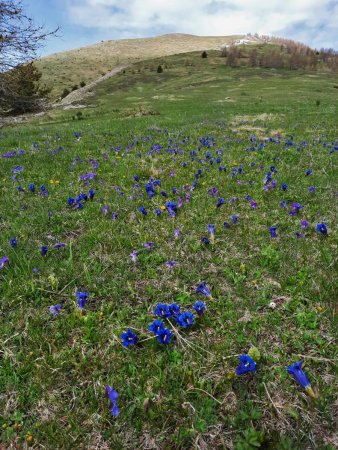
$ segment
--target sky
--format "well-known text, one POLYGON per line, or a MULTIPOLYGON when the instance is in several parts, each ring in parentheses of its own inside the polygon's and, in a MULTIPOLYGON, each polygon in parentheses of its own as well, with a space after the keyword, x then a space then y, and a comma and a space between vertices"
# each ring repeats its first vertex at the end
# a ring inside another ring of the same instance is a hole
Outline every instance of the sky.
POLYGON ((338 0, 23 0, 25 10, 35 23, 51 30, 60 25, 59 37, 48 40, 40 53, 41 56, 57 52, 85 46, 99 42, 103 40, 148 37, 171 33, 183 33, 210 36, 254 33, 277 36, 300 41, 314 48, 333 48, 338 50, 338 0))

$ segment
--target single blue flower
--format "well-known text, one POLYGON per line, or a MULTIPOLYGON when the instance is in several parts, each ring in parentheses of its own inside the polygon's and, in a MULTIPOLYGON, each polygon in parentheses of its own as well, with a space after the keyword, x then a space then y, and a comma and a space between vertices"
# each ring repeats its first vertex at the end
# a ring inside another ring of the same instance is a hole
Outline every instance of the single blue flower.
POLYGON ((209 289, 207 288, 206 283, 207 282, 202 282, 202 283, 198 285, 196 289, 196 293, 200 293, 206 296, 207 297, 211 297, 211 293, 209 289))
POLYGON ((270 228, 269 226, 269 230, 271 237, 272 238, 277 238, 277 227, 275 226, 271 226, 270 228))
POLYGON ((312 169, 308 169, 306 172, 306 176, 308 176, 312 174, 313 172, 313 170, 312 169))
POLYGON ((281 185, 281 189, 284 191, 286 191, 288 187, 288 184, 284 183, 281 185))
POLYGON ((148 330, 152 332, 155 335, 159 335, 161 331, 163 331, 165 328, 165 326, 163 322, 157 319, 155 320, 154 320, 152 324, 148 327, 148 330))
POLYGON ((67 201, 68 205, 70 206, 74 205, 76 201, 75 198, 71 197, 69 197, 67 201))
POLYGON ((233 224, 236 224, 238 222, 239 216, 235 215, 233 215, 231 216, 233 224))
POLYGON ((206 237, 202 237, 201 242, 205 244, 210 244, 210 240, 206 237))
POLYGON ((241 355, 239 358, 240 363, 236 369, 236 373, 237 375, 241 375, 250 372, 255 372, 256 370, 256 364, 254 360, 248 355, 241 355))
POLYGON ((174 303, 173 303, 168 306, 168 307, 171 317, 173 317, 177 316, 180 312, 180 306, 178 304, 174 303))
POLYGON ((101 210, 104 215, 108 215, 107 214, 109 210, 109 205, 106 205, 102 207, 101 210))
POLYGON ((212 235, 214 235, 215 229, 215 225, 213 224, 208 224, 207 227, 208 232, 212 235))
POLYGON ((57 316, 62 307, 61 304, 56 304, 58 305, 54 305, 50 306, 49 310, 52 315, 53 313, 53 316, 57 316))
POLYGON ((292 210, 297 213, 299 210, 303 208, 303 205, 299 203, 293 203, 292 206, 292 210))
POLYGON ((157 336, 157 339, 160 344, 170 344, 173 334, 170 329, 166 328, 160 331, 157 336))
POLYGON ((89 196, 90 200, 94 200, 93 199, 95 195, 95 191, 91 189, 90 191, 89 189, 89 196))
POLYGON ((63 248, 67 245, 66 244, 60 243, 58 244, 56 244, 52 247, 55 249, 63 248))
POLYGON ((151 249, 154 247, 155 243, 150 241, 151 242, 148 242, 144 243, 144 246, 145 248, 150 250, 151 249))
POLYGON ((161 216, 162 212, 160 208, 156 208, 155 210, 155 214, 158 216, 161 216))
POLYGON ((309 190, 310 193, 314 193, 315 191, 315 187, 314 186, 310 186, 308 190, 309 190))
POLYGON ((230 228, 230 224, 229 223, 225 221, 223 224, 224 228, 230 228))
POLYGON ((177 324, 184 328, 186 328, 194 325, 194 315, 188 311, 185 311, 185 312, 179 315, 176 319, 177 324))
POLYGON ((327 225, 325 223, 321 223, 316 225, 316 231, 324 235, 327 235, 327 225))
POLYGON ((286 209, 287 207, 286 201, 284 200, 280 202, 280 206, 281 206, 286 209))
POLYGON ((293 375, 298 383, 302 386, 311 397, 315 396, 310 384, 310 383, 305 373, 302 369, 302 360, 299 360, 299 361, 292 365, 288 367, 287 368, 287 372, 293 375))
POLYGON ((24 188, 21 187, 23 186, 18 186, 17 189, 19 192, 25 192, 24 188))
POLYGON ((41 247, 41 256, 46 256, 48 251, 48 246, 45 246, 45 245, 41 247))
POLYGON ((122 343, 124 347, 132 346, 138 343, 138 338, 136 334, 132 332, 132 330, 131 329, 127 329, 127 331, 121 334, 122 343))
POLYGON ((170 269, 172 269, 177 265, 177 261, 173 260, 174 261, 167 261, 165 262, 166 266, 170 269))
POLYGON ((162 318, 167 318, 171 317, 171 313, 167 304, 159 303, 156 307, 154 311, 154 314, 162 318))
POLYGON ((29 187, 29 191, 33 193, 35 192, 35 185, 32 183, 30 183, 28 189, 29 187))
POLYGON ((198 316, 202 316, 203 315, 206 308, 206 304, 204 302, 200 301, 196 301, 193 306, 198 316))
POLYGON ((17 244, 17 238, 11 238, 10 240, 10 244, 12 248, 15 248, 17 244))
POLYGON ((142 206, 138 208, 138 211, 144 215, 145 217, 147 214, 147 212, 145 207, 143 206, 142 206))
POLYGON ((3 269, 5 266, 6 265, 10 264, 9 263, 9 257, 5 256, 1 258, 0 261, 0 269, 3 269))
POLYGON ((83 310, 85 306, 86 302, 87 299, 89 295, 88 292, 84 291, 77 291, 76 294, 76 296, 80 310, 83 310))

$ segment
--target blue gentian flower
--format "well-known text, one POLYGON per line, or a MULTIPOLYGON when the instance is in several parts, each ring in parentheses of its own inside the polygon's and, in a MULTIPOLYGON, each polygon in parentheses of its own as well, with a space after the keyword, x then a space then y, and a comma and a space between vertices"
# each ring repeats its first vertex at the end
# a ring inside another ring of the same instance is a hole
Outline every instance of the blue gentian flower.
POLYGON ((305 220, 304 219, 301 223, 301 226, 303 229, 308 227, 309 225, 309 223, 305 220))
POLYGON ((138 342, 138 338, 136 334, 131 331, 133 330, 129 329, 127 331, 121 334, 122 343, 124 347, 132 346, 136 344, 138 342))
POLYGON ((95 195, 95 191, 91 189, 90 191, 89 189, 89 196, 90 200, 94 200, 93 199, 95 195))
POLYGON ((52 247, 55 249, 64 248, 65 246, 65 244, 61 243, 57 244, 56 244, 52 247))
POLYGON ((270 228, 269 226, 269 230, 271 237, 272 238, 277 238, 277 227, 275 226, 271 226, 270 228))
POLYGON ((286 209, 287 207, 286 200, 285 202, 284 200, 280 202, 280 206, 281 206, 286 209))
POLYGON ((130 252, 130 256, 133 262, 135 263, 137 260, 138 253, 135 249, 131 254, 130 252))
POLYGON ((21 187, 23 186, 18 186, 17 189, 19 192, 25 192, 24 188, 21 187))
POLYGON ((119 413, 120 411, 118 407, 117 402, 119 395, 116 390, 107 385, 106 388, 106 396, 109 398, 110 402, 110 410, 113 417, 116 417, 119 413))
POLYGON ((171 317, 173 317, 177 316, 180 312, 180 306, 178 304, 174 303, 173 303, 168 306, 168 307, 171 317))
POLYGON ((153 248, 155 244, 154 242, 146 242, 145 244, 144 242, 144 246, 146 249, 150 249, 149 250, 153 248))
POLYGON ((76 296, 78 303, 78 307, 82 310, 84 309, 86 302, 87 299, 89 295, 88 292, 84 291, 78 291, 76 292, 76 296))
POLYGON ((206 244, 210 244, 210 240, 206 237, 202 237, 201 242, 202 240, 202 243, 206 244))
POLYGON ((32 183, 30 183, 28 187, 30 192, 34 193, 35 191, 35 185, 32 183))
POLYGON ((175 217, 175 216, 177 212, 177 203, 175 202, 166 202, 165 205, 166 209, 171 217, 175 217))
POLYGON ((178 315, 176 319, 177 324, 184 328, 186 328, 194 325, 194 315, 188 311, 186 311, 183 313, 178 315))
POLYGON ((161 216, 162 212, 160 208, 156 208, 155 211, 155 212, 157 216, 161 216))
POLYGON ((177 261, 166 261, 166 263, 165 263, 168 268, 171 269, 175 267, 177 265, 177 261))
POLYGON ((310 186, 308 190, 309 190, 310 193, 314 193, 315 191, 315 187, 314 186, 310 186))
POLYGON ((45 245, 41 247, 41 256, 46 256, 48 251, 48 246, 45 246, 45 245))
POLYGON ((215 229, 215 225, 213 224, 208 224, 207 227, 208 232, 212 235, 214 234, 215 229))
POLYGON ((107 215, 109 209, 109 205, 106 205, 102 207, 101 210, 104 215, 107 215))
POLYGON ((206 308, 206 304, 204 302, 200 301, 196 301, 193 306, 198 316, 202 316, 206 308))
POLYGON ((236 224, 238 222, 239 216, 235 215, 233 215, 231 216, 233 224, 236 224))
POLYGON ((250 203, 252 208, 257 208, 258 205, 257 202, 256 202, 252 200, 250 203))
POLYGON ((288 184, 284 183, 282 184, 281 185, 281 189, 284 191, 286 191, 288 187, 288 184))
POLYGON ((248 355, 241 355, 239 358, 240 363, 236 369, 236 373, 237 375, 241 375, 250 372, 255 372, 256 370, 256 364, 254 360, 248 355))
POLYGON ((143 206, 142 206, 138 208, 138 211, 144 215, 145 217, 147 214, 147 212, 145 207, 143 206))
POLYGON ((76 201, 75 198, 71 197, 69 197, 67 201, 68 205, 70 206, 74 205, 76 201))
POLYGON ((50 312, 53 316, 57 316, 62 307, 61 304, 56 304, 58 305, 54 305, 50 306, 49 310, 50 312))
POLYGON ((321 224, 317 224, 316 227, 317 232, 318 232, 324 235, 327 235, 327 225, 324 223, 319 223, 321 224))
POLYGON ((292 206, 293 211, 297 213, 299 210, 303 208, 303 205, 299 203, 293 203, 292 206))
POLYGON ((170 329, 166 328, 160 331, 157 336, 157 339, 160 344, 170 344, 173 334, 170 329))
POLYGON ((209 289, 207 288, 206 283, 207 282, 202 282, 202 283, 198 285, 196 289, 196 293, 200 293, 206 296, 207 297, 211 297, 211 293, 209 289))
POLYGON ((308 169, 306 172, 306 176, 308 176, 312 174, 313 172, 313 170, 312 169, 308 169))
POLYGON ((223 224, 224 228, 230 228, 230 224, 229 223, 225 221, 223 224))
POLYGON ((218 208, 222 205, 226 203, 226 200, 224 198, 220 197, 219 196, 216 207, 218 208))
POLYGON ((15 248, 17 244, 17 239, 15 238, 11 238, 10 240, 10 244, 12 248, 15 248))
POLYGON ((159 335, 159 333, 165 329, 165 326, 163 322, 157 319, 155 320, 154 320, 152 324, 148 327, 148 330, 152 332, 155 335, 159 335))
POLYGON ((0 269, 3 269, 5 266, 6 265, 10 264, 9 263, 9 257, 5 256, 1 258, 0 261, 0 269))
POLYGON ((154 314, 162 318, 167 318, 171 317, 171 313, 167 304, 159 303, 156 307, 154 311, 154 314))
POLYGON ((309 381, 305 373, 302 369, 302 360, 299 360, 299 361, 292 365, 288 367, 287 368, 287 372, 293 375, 298 383, 300 384, 311 397, 315 397, 314 393, 312 389, 309 381))

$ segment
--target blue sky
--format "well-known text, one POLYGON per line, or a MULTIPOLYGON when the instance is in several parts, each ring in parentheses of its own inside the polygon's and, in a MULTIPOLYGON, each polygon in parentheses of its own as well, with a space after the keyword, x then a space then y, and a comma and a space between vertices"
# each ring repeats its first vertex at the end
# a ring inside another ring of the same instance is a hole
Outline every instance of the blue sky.
POLYGON ((23 0, 28 15, 34 19, 35 23, 43 25, 48 29, 52 29, 59 25, 61 27, 60 38, 49 39, 41 53, 42 55, 93 44, 103 40, 154 36, 167 33, 186 33, 200 35, 221 35, 255 33, 279 36, 300 41, 316 48, 334 48, 338 51, 338 0, 170 0, 23 0))

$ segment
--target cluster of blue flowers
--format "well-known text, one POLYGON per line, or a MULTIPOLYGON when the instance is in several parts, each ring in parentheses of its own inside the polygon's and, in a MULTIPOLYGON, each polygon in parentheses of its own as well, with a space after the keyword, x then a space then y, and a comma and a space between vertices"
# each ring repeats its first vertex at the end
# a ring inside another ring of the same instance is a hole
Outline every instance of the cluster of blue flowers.
MULTIPOLYGON (((189 311, 181 311, 181 307, 176 303, 169 304, 159 303, 155 306, 154 314, 162 319, 173 319, 177 325, 183 328, 188 328, 193 326, 195 322, 195 315, 189 311)), ((172 331, 165 326, 164 322, 158 319, 156 319, 149 325, 148 330, 154 334, 160 344, 170 344, 173 336, 172 331)), ((136 345, 139 340, 137 335, 129 328, 128 330, 122 333, 121 337, 123 346, 128 347, 136 345)), ((196 314, 200 317, 202 317, 206 308, 206 304, 201 301, 196 301, 193 306, 196 314)))
POLYGON ((82 193, 78 194, 75 198, 73 197, 69 197, 67 201, 68 205, 74 207, 74 209, 82 209, 84 205, 83 202, 89 200, 87 199, 93 200, 95 193, 93 189, 89 190, 88 195, 86 193, 82 193))

